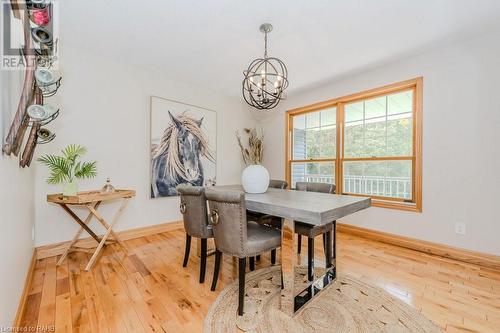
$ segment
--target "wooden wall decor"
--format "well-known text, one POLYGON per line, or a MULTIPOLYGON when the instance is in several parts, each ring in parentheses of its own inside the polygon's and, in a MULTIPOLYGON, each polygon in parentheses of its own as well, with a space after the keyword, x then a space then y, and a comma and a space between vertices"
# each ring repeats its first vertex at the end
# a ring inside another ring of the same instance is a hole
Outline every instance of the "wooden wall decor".
POLYGON ((30 25, 28 15, 26 10, 23 10, 22 20, 24 21, 24 54, 23 54, 25 62, 28 65, 25 70, 24 81, 21 96, 15 116, 2 149, 5 154, 9 155, 12 153, 17 157, 21 145, 27 125, 26 108, 32 103, 33 97, 34 75, 35 70, 33 64, 35 59, 32 40, 30 34, 30 25))
POLYGON ((21 17, 21 10, 22 12, 21 3, 23 1, 15 0, 11 0, 11 8, 12 6, 13 15, 15 18, 20 19, 21 17))
POLYGON ((46 86, 41 87, 35 77, 38 69, 43 68, 47 70, 53 65, 51 59, 53 55, 55 42, 52 35, 48 44, 41 43, 39 39, 35 41, 33 35, 35 29, 42 30, 52 34, 53 30, 52 5, 48 0, 45 4, 39 5, 31 4, 31 8, 22 2, 15 0, 11 0, 12 13, 13 17, 21 19, 24 30, 24 45, 22 49, 22 54, 25 66, 24 82, 16 113, 2 148, 3 154, 18 156, 20 152, 24 139, 29 127, 31 127, 19 164, 22 167, 30 166, 37 144, 47 143, 53 140, 56 135, 42 127, 55 119, 59 115, 59 110, 45 119, 33 119, 29 116, 27 111, 29 106, 33 104, 44 106, 44 97, 49 97, 54 95, 60 86, 61 78, 60 78, 49 85, 54 87, 52 91, 47 91, 46 86), (41 8, 33 6, 48 6, 48 11, 50 14, 50 21, 42 23, 43 27, 38 26, 33 21, 32 14, 41 8), (39 137, 44 133, 44 137, 39 137))
MULTIPOLYGON (((31 130, 20 161, 20 167, 30 166, 38 138, 38 132, 42 125, 38 122, 36 122, 31 124, 31 130)), ((37 89, 35 96, 35 102, 39 105, 43 105, 43 96, 41 90, 37 89)))

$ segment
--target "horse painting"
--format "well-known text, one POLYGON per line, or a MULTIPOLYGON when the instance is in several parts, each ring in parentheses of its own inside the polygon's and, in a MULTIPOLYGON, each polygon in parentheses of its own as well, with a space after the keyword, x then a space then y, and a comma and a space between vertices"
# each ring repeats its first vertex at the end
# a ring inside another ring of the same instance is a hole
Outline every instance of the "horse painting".
POLYGON ((179 114, 174 117, 169 110, 170 123, 163 133, 159 143, 152 146, 151 156, 152 160, 151 167, 151 198, 177 195, 176 186, 183 183, 188 183, 199 186, 203 186, 205 182, 204 177, 204 172, 201 159, 204 157, 210 161, 216 163, 209 148, 208 141, 204 133, 201 129, 203 118, 197 120, 191 117, 185 112, 179 114))

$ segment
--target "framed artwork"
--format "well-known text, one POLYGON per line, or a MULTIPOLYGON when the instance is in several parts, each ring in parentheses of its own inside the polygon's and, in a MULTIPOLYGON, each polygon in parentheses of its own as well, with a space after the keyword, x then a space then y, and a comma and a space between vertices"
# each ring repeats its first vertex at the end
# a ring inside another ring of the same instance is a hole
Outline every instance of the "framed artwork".
POLYGON ((151 96, 150 104, 151 134, 150 164, 151 180, 151 198, 165 197, 177 195, 176 186, 180 184, 187 183, 197 186, 211 186, 216 184, 216 154, 217 132, 217 115, 215 111, 200 107, 155 96, 151 96))

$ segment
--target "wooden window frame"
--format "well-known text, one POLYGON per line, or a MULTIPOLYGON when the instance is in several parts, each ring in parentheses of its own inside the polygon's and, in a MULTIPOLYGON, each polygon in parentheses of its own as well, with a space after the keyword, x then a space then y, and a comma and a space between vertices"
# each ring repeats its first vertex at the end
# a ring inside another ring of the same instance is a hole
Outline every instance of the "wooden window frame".
POLYGON ((423 92, 423 77, 418 77, 413 79, 400 82, 321 102, 302 107, 289 110, 285 113, 285 178, 291 185, 291 164, 299 162, 333 162, 335 166, 335 182, 337 186, 337 193, 359 196, 372 197, 372 206, 418 212, 422 212, 422 145, 423 141, 422 132, 423 92), (413 139, 412 156, 378 157, 344 158, 344 104, 399 92, 413 89, 413 139), (343 163, 349 161, 375 161, 378 160, 412 160, 412 201, 396 198, 383 197, 348 193, 343 193, 343 163), (337 111, 336 128, 336 158, 320 159, 298 160, 292 160, 293 124, 293 116, 314 112, 334 107, 337 111))

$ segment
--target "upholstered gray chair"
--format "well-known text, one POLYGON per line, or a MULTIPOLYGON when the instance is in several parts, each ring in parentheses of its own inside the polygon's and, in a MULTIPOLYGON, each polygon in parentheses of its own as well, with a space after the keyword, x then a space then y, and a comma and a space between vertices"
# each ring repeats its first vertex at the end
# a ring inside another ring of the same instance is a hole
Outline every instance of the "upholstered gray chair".
MULTIPOLYGON (((247 218, 257 222, 261 224, 266 224, 272 226, 276 228, 281 228, 281 218, 272 216, 271 215, 255 212, 247 211, 247 218)), ((281 180, 270 180, 269 185, 270 188, 285 189, 288 187, 288 182, 281 180)))
MULTIPOLYGON (((247 211, 247 219, 257 222, 257 223, 267 225, 279 229, 281 228, 282 218, 261 213, 249 211, 247 211)), ((269 180, 269 188, 284 189, 288 188, 288 183, 283 180, 269 180)), ((255 266, 255 262, 252 256, 249 260, 249 266, 251 271, 253 271, 255 266)), ((275 264, 276 259, 273 251, 271 254, 271 263, 275 264)), ((258 255, 256 260, 260 260, 260 255, 258 255)))
POLYGON ((227 254, 231 256, 238 257, 239 267, 239 276, 238 274, 239 288, 238 315, 243 315, 246 260, 247 257, 254 257, 266 251, 275 251, 281 245, 281 232, 273 228, 259 224, 253 221, 247 221, 245 199, 245 194, 240 191, 220 191, 212 189, 206 189, 206 195, 213 228, 216 250, 216 254, 213 279, 211 290, 215 290, 216 286, 222 257, 222 253, 227 254))
POLYGON ((207 211, 207 206, 204 187, 198 186, 192 186, 188 184, 183 184, 178 186, 177 187, 177 191, 180 195, 180 210, 183 215, 183 219, 186 236, 186 243, 183 267, 186 267, 188 262, 192 237, 199 238, 201 239, 200 268, 199 283, 203 283, 205 278, 207 255, 207 238, 213 238, 213 232, 212 227, 209 222, 207 211))
MULTIPOLYGON (((298 253, 301 253, 302 241, 302 236, 306 236, 308 239, 308 279, 313 280, 313 266, 312 264, 314 260, 314 240, 316 236, 323 235, 323 244, 325 255, 327 255, 326 244, 326 237, 331 237, 331 233, 333 229, 333 224, 331 223, 325 225, 313 227, 307 224, 302 223, 299 221, 295 221, 295 231, 298 235, 298 253)), ((333 184, 320 183, 304 182, 296 182, 296 190, 303 191, 307 191, 325 193, 331 194, 335 193, 336 186, 333 184)))

